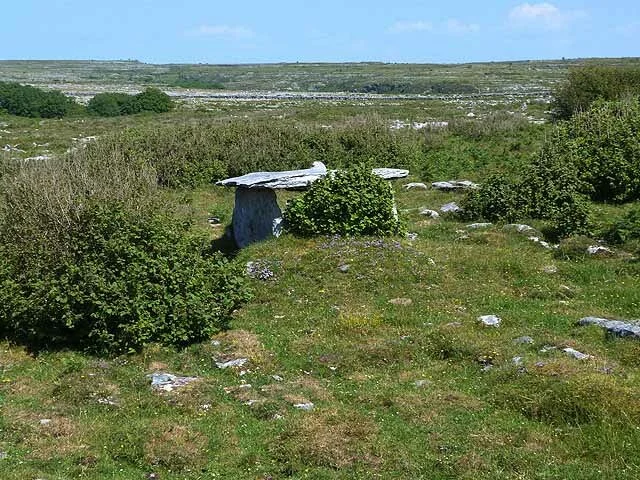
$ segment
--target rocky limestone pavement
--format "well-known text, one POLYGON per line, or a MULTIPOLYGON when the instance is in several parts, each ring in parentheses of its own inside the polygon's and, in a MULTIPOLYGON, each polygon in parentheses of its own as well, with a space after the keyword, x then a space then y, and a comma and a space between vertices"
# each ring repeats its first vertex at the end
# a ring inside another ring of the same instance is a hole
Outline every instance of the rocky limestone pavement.
POLYGON ((157 372, 146 376, 151 379, 151 386, 153 390, 159 391, 170 392, 178 388, 184 387, 189 384, 201 380, 197 377, 183 377, 161 372, 157 372))

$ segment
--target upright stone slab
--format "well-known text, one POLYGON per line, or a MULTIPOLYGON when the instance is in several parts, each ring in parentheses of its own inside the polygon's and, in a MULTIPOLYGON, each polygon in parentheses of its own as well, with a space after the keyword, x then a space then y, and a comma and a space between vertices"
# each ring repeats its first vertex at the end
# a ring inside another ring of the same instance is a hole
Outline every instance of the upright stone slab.
POLYGON ((237 187, 235 195, 235 203, 232 222, 234 239, 239 248, 243 248, 253 243, 273 237, 276 220, 282 217, 282 212, 278 205, 274 190, 267 188, 251 188, 237 187))

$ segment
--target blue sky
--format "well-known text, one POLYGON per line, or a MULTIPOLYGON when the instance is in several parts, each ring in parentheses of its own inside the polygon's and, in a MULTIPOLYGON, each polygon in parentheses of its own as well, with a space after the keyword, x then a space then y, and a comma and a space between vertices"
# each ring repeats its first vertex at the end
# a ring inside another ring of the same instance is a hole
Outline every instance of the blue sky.
POLYGON ((348 1, 326 0, 309 2, 286 0, 261 1, 167 0, 5 0, 0 38, 0 59, 134 59, 154 63, 227 63, 319 61, 456 62, 502 60, 640 56, 640 0, 525 2, 517 1, 481 1, 354 0, 348 1))

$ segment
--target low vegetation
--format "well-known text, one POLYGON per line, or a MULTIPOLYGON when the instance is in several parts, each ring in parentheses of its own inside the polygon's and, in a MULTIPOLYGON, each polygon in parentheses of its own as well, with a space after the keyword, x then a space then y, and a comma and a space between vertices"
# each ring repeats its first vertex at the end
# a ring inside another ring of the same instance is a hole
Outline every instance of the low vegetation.
POLYGON ((40 118, 62 118, 72 111, 75 104, 74 100, 55 90, 47 91, 27 85, 11 82, 0 82, 0 111, 4 110, 13 115, 40 118))
MULTIPOLYGON (((3 142, 0 187, 0 478, 11 480, 28 478, 299 479, 404 478, 454 479, 563 478, 632 480, 640 476, 640 342, 634 337, 619 338, 578 322, 587 315, 633 322, 640 308, 640 239, 637 184, 638 102, 634 99, 597 102, 565 123, 541 124, 533 118, 549 107, 542 103, 472 104, 461 98, 454 103, 421 101, 313 102, 216 102, 209 110, 180 107, 169 113, 112 117, 84 116, 50 120, 0 114, 3 142), (228 244, 235 192, 213 184, 217 179, 258 171, 307 167, 316 159, 340 171, 305 192, 277 192, 291 232, 237 251, 228 244), (478 190, 442 192, 428 186, 429 181, 469 179, 482 185, 478 190), (383 181, 369 176, 371 166, 410 168, 407 180, 383 181), (452 201, 464 206, 466 214, 431 214, 452 201), (498 315, 500 326, 485 326, 478 317, 498 315), (447 126, 412 125, 432 119, 449 121, 447 126)), ((234 86, 234 70, 216 66, 175 66, 171 79, 199 71, 234 86)), ((355 66, 354 71, 382 72, 429 73, 431 66, 355 66)), ((539 76, 536 63, 500 65, 502 74, 539 76)), ((446 67, 480 79, 487 71, 485 65, 446 67)), ((263 77, 278 66, 241 66, 263 77)), ((378 82, 395 84, 398 78, 378 76, 378 82)), ((553 76, 566 68, 558 61, 553 76)))
POLYGON ((91 113, 100 116, 108 117, 141 113, 147 112, 160 113, 167 113, 175 107, 173 100, 167 94, 156 88, 147 88, 141 93, 134 95, 119 93, 101 93, 94 96, 89 102, 86 109, 91 113))

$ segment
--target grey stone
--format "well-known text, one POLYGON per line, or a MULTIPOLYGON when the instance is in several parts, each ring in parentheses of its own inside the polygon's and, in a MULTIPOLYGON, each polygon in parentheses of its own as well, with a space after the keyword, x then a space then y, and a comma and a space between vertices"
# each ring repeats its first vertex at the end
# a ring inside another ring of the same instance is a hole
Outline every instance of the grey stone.
POLYGON ((597 325, 605 329, 609 333, 615 336, 622 337, 630 337, 636 339, 640 339, 640 322, 627 322, 595 317, 585 317, 578 321, 578 325, 597 325))
POLYGON ((474 223, 466 226, 467 229, 481 229, 490 227, 494 224, 490 223, 474 223))
POLYGON ((554 265, 548 265, 542 268, 543 272, 549 274, 554 274, 558 272, 558 267, 554 265))
POLYGON ((406 234, 406 238, 411 241, 413 241, 417 239, 418 238, 418 234, 414 232, 409 232, 406 234))
POLYGON ((572 348, 568 347, 563 349, 564 350, 562 351, 578 360, 586 360, 591 359, 594 357, 591 355, 589 355, 578 351, 572 348))
POLYGON ((50 419, 48 419, 44 418, 46 419, 41 419, 39 420, 39 424, 42 426, 46 426, 51 424, 52 420, 50 419))
POLYGON ((306 411, 310 411, 314 409, 315 405, 311 402, 305 402, 307 403, 302 403, 294 404, 293 406, 294 408, 306 411))
POLYGON ((515 231, 519 233, 528 234, 533 234, 537 233, 537 230, 530 226, 525 224, 507 224, 502 228, 506 231, 515 231))
POLYGON ((386 180, 396 179, 401 178, 406 178, 409 174, 409 170, 404 169, 382 168, 372 168, 372 173, 386 180))
POLYGON ((437 211, 428 209, 424 209, 420 211, 420 215, 426 216, 434 219, 438 219, 440 216, 440 215, 437 211))
POLYGON ((119 405, 118 401, 114 398, 110 396, 106 397, 102 397, 97 399, 97 403, 102 404, 100 405, 117 406, 119 405))
POLYGON ((493 327, 499 327, 501 322, 501 320, 498 316, 494 315, 485 315, 484 316, 480 316, 477 320, 483 324, 483 325, 493 327))
POLYGON ((233 367, 239 367, 243 366, 248 362, 248 358, 240 358, 232 360, 231 360, 224 362, 216 362, 216 366, 220 369, 225 369, 233 367))
POLYGON ((233 226, 233 236, 238 247, 242 248, 259 241, 264 240, 273 236, 276 220, 282 218, 282 213, 277 203, 276 193, 273 190, 265 188, 241 188, 236 190, 232 224, 233 226))
POLYGON ((182 377, 167 373, 157 372, 146 376, 151 379, 151 385, 152 389, 161 391, 170 392, 178 388, 183 387, 200 379, 197 377, 182 377))
POLYGON ((454 202, 450 202, 440 207, 440 211, 444 213, 457 213, 462 211, 462 209, 454 202))
POLYGON ((445 191, 449 191, 471 189, 476 189, 480 186, 475 183, 468 180, 452 180, 448 181, 442 181, 434 182, 431 184, 434 189, 445 191))
POLYGON ((403 186, 406 190, 410 190, 414 189, 419 190, 427 190, 428 188, 426 184, 413 182, 414 183, 408 183, 403 186))
POLYGON ((589 255, 610 255, 614 253, 610 248, 596 245, 597 246, 589 246, 586 251, 589 255))
POLYGON ((339 266, 338 265, 338 270, 342 272, 342 273, 346 273, 349 271, 350 267, 351 266, 347 264, 343 264, 339 266))
POLYGON ((420 379, 422 380, 416 380, 414 383, 417 388, 422 388, 426 386, 431 385, 432 382, 428 380, 424 379, 420 379))
POLYGON ((532 344, 534 343, 534 339, 532 337, 528 336, 522 336, 515 339, 514 338, 514 343, 519 344, 532 344))
POLYGON ((2 451, 0 451, 0 460, 3 460, 8 458, 8 454, 6 452, 2 451))
POLYGON ((517 366, 518 366, 522 365, 523 359, 523 357, 519 356, 517 356, 512 358, 512 363, 517 366))
POLYGON ((243 187, 249 189, 257 188, 262 189, 303 189, 308 187, 315 181, 327 175, 327 170, 325 166, 322 162, 314 162, 311 168, 306 169, 276 172, 256 172, 223 180, 216 183, 217 185, 233 187, 243 187))

